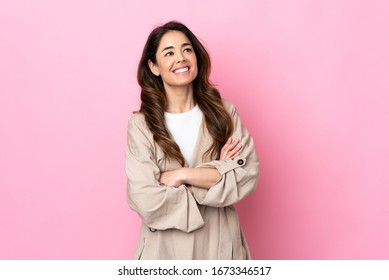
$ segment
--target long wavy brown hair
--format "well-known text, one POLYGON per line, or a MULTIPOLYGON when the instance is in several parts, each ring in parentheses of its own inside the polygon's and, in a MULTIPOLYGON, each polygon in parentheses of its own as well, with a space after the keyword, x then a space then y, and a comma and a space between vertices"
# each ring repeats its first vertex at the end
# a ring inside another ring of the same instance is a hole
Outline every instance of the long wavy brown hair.
POLYGON ((183 166, 185 161, 179 147, 173 139, 166 126, 164 115, 167 108, 167 101, 162 80, 160 76, 155 76, 151 71, 148 64, 149 59, 156 65, 156 53, 163 35, 170 31, 180 31, 190 40, 197 58, 198 74, 193 83, 193 92, 194 100, 199 107, 203 114, 206 126, 210 134, 213 139, 213 143, 203 156, 209 154, 213 158, 219 158, 221 149, 233 132, 233 123, 230 115, 223 106, 222 100, 219 92, 212 84, 209 79, 211 68, 211 63, 209 55, 204 47, 196 37, 183 23, 172 21, 154 29, 150 34, 147 40, 139 63, 137 75, 138 82, 141 88, 141 106, 139 112, 144 114, 146 122, 154 137, 154 141, 161 147, 166 157, 171 159, 175 159, 183 166))

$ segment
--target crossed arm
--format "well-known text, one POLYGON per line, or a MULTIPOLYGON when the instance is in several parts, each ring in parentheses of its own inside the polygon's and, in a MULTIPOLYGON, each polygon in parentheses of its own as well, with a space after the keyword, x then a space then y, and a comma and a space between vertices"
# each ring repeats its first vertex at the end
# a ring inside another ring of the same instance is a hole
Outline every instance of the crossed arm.
MULTIPOLYGON (((221 175, 217 169, 213 168, 187 168, 183 167, 171 171, 163 172, 160 177, 159 182, 167 186, 173 187, 177 187, 182 184, 193 185, 199 187, 208 189, 216 183, 220 179, 221 175)), ((239 156, 242 146, 239 142, 239 140, 233 140, 229 138, 226 143, 221 150, 219 160, 223 160, 237 156, 239 156)))

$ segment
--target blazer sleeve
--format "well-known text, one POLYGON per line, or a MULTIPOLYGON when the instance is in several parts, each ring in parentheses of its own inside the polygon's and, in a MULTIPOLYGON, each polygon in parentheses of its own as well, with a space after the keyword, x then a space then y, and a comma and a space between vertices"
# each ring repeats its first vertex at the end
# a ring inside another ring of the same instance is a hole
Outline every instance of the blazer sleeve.
POLYGON ((234 125, 234 132, 232 136, 233 139, 239 139, 242 146, 240 156, 224 160, 216 160, 204 163, 196 167, 201 167, 216 168, 222 177, 209 189, 194 187, 192 189, 193 195, 199 204, 216 207, 223 207, 231 205, 241 200, 250 193, 255 190, 257 183, 259 171, 259 163, 256 153, 253 139, 246 128, 243 125, 235 107, 225 101, 225 108, 230 111, 234 125))
POLYGON ((137 212, 145 224, 149 227, 160 230, 171 229, 178 229, 186 232, 190 232, 203 226, 204 222, 200 213, 196 202, 189 190, 183 185, 177 188, 163 186, 159 184, 160 170, 156 163, 156 159, 152 142, 152 135, 145 123, 143 116, 136 115, 129 120, 128 127, 126 155, 127 193, 128 203, 130 208, 137 212))

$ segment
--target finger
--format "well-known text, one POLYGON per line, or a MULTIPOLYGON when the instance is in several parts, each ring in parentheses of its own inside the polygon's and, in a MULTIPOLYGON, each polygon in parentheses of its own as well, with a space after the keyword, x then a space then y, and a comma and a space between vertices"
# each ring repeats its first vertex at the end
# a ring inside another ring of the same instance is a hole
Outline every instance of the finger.
POLYGON ((240 152, 241 148, 242 150, 242 146, 243 145, 239 144, 235 146, 232 150, 227 153, 227 157, 231 157, 236 156, 237 153, 240 152))
POLYGON ((242 145, 237 141, 237 142, 230 146, 228 150, 228 153, 234 152, 241 149, 242 145))
POLYGON ((230 148, 231 142, 232 144, 232 139, 230 138, 229 137, 225 144, 222 148, 220 152, 220 159, 223 159, 228 152, 230 148))
POLYGON ((232 150, 236 147, 237 144, 238 146, 239 140, 234 140, 230 142, 231 143, 224 147, 225 151, 226 151, 228 152, 232 150))
POLYGON ((230 136, 225 144, 221 150, 220 153, 219 159, 222 160, 232 157, 235 153, 237 151, 233 149, 237 148, 239 150, 240 148, 236 146, 238 145, 240 141, 238 139, 232 140, 232 139, 230 136))
POLYGON ((235 146, 234 150, 237 151, 241 150, 242 148, 242 144, 239 144, 235 146))
POLYGON ((223 147, 223 148, 228 146, 232 141, 232 139, 233 138, 229 137, 224 146, 223 147))

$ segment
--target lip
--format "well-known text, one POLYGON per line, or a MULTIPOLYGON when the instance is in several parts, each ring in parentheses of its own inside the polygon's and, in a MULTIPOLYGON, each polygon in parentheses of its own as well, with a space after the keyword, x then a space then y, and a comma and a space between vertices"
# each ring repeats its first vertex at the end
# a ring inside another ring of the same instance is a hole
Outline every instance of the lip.
POLYGON ((180 74, 189 72, 190 68, 190 66, 188 65, 184 65, 186 66, 182 66, 174 69, 171 71, 175 74, 180 74), (184 72, 178 73, 175 72, 182 69, 184 69, 187 68, 188 70, 184 72))

